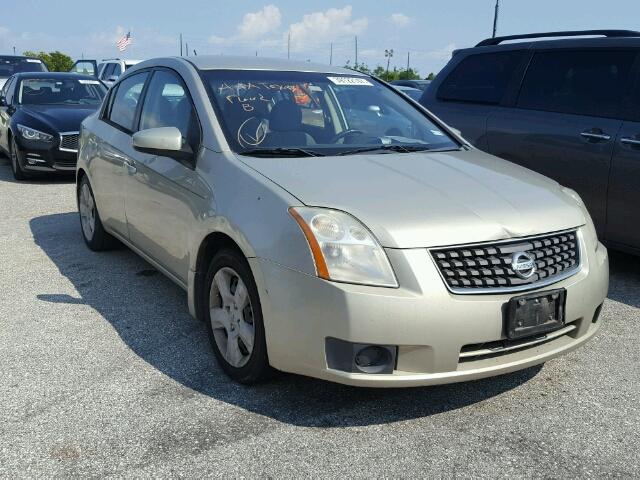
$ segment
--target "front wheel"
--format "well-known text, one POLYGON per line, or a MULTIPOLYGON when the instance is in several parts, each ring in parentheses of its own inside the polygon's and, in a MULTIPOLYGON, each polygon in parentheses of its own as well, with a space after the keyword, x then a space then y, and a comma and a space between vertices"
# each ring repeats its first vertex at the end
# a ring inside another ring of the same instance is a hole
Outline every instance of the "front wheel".
POLYGON ((78 207, 82 232, 84 240, 87 245, 91 250, 96 251, 108 250, 115 247, 118 243, 115 238, 105 231, 103 226, 97 209, 95 199, 88 178, 83 175, 78 188, 78 207))
POLYGON ((206 278, 206 317, 210 340, 215 354, 220 365, 227 375, 238 382, 247 384, 255 383, 268 378, 272 371, 268 361, 263 320, 257 288, 246 259, 234 250, 223 250, 213 257, 206 278))
POLYGON ((28 174, 25 173, 20 164, 19 158, 20 150, 16 142, 14 137, 12 137, 10 143, 10 156, 12 172, 15 179, 19 181, 29 178, 28 174))

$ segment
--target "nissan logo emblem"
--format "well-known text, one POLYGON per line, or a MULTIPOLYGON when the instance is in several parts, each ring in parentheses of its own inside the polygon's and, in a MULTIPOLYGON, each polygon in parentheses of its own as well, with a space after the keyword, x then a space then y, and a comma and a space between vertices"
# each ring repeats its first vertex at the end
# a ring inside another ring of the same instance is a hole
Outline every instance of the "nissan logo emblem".
POLYGON ((535 261, 534 257, 530 254, 526 252, 517 252, 512 255, 511 267, 517 276, 523 279, 527 279, 533 276, 537 270, 535 261))

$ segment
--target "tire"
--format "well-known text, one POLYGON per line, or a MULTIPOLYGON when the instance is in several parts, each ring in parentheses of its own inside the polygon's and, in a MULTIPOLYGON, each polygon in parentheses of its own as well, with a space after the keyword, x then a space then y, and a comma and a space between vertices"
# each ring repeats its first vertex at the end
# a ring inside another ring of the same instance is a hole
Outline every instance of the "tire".
POLYGON ((91 186, 86 175, 81 178, 77 191, 77 198, 81 229, 84 241, 89 248, 94 251, 100 251, 109 250, 115 248, 119 243, 114 237, 105 231, 100 218, 91 186))
POLYGON ((204 292, 205 318, 213 351, 223 371, 232 379, 240 383, 249 384, 257 383, 270 377, 274 373, 268 361, 263 320, 258 291, 248 263, 243 255, 232 249, 226 249, 217 253, 211 261, 207 274, 204 292), (248 339, 252 332, 253 338, 250 345, 248 339), (246 298, 247 304, 242 300, 246 298))
POLYGON ((16 142, 14 137, 12 136, 10 141, 9 148, 9 156, 11 163, 11 167, 14 178, 19 181, 25 180, 31 177, 26 173, 25 173, 20 164, 19 158, 20 154, 20 150, 16 142))

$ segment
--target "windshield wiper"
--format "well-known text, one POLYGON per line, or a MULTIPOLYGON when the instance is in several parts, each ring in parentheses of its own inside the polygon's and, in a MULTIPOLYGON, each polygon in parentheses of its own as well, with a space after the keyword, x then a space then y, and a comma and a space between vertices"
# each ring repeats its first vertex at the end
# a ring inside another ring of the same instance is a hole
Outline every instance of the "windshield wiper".
POLYGON ((393 152, 406 153, 430 150, 435 150, 427 145, 415 145, 385 144, 374 145, 374 146, 358 148, 338 153, 337 155, 346 155, 378 151, 388 151, 393 152))
POLYGON ((324 156, 324 154, 319 152, 300 148, 290 148, 279 147, 275 148, 257 148, 243 151, 238 153, 241 155, 252 156, 282 157, 289 156, 304 156, 313 157, 324 156))

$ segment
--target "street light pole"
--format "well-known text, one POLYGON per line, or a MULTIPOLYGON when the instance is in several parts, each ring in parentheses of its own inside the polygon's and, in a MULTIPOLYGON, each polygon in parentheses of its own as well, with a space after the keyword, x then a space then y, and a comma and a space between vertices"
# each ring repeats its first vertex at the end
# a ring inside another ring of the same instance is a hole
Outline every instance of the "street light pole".
POLYGON ((495 38, 496 36, 499 11, 499 0, 496 0, 494 15, 493 30, 492 38, 495 38))

